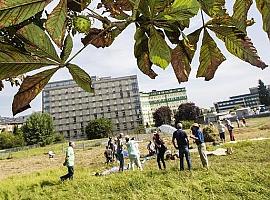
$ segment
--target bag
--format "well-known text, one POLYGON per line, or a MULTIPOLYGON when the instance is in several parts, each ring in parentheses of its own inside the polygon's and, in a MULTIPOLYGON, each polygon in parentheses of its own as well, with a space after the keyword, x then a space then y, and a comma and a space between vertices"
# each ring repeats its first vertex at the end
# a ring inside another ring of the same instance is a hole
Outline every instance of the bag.
POLYGON ((67 166, 67 160, 65 160, 63 164, 63 166, 67 166))

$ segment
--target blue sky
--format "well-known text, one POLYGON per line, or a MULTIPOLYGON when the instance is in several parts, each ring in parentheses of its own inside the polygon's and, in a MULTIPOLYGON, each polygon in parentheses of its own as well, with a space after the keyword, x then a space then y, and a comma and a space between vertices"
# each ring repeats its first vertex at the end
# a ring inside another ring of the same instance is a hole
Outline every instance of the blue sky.
MULTIPOLYGON (((206 81, 202 78, 196 78, 196 73, 198 66, 199 50, 195 55, 192 65, 192 71, 188 82, 179 84, 170 65, 165 71, 155 66, 153 68, 159 76, 154 80, 143 74, 137 67, 135 58, 133 54, 134 39, 133 38, 135 30, 134 26, 130 26, 114 41, 113 45, 105 49, 100 49, 90 46, 77 57, 73 62, 87 71, 90 75, 103 76, 110 76, 114 77, 137 74, 138 78, 140 91, 144 91, 159 90, 180 87, 186 87, 187 90, 188 100, 193 102, 200 107, 206 107, 213 106, 213 102, 227 99, 231 96, 250 92, 248 87, 253 87, 258 85, 258 79, 262 79, 265 84, 270 84, 270 67, 262 70, 243 61, 233 56, 226 50, 221 42, 218 42, 218 45, 224 54, 227 60, 221 64, 212 80, 206 81)), ((256 23, 252 27, 248 28, 248 34, 258 51, 261 58, 266 64, 270 64, 270 43, 265 32, 262 31, 261 17, 253 4, 249 16, 255 18, 256 23)), ((6 82, 4 91, 0 92, 0 116, 12 116, 11 106, 13 98, 19 88, 11 88, 6 82)), ((41 94, 31 104, 32 108, 18 115, 24 115, 41 110, 41 94)), ((63 69, 56 73, 53 77, 51 81, 65 80, 71 78, 67 70, 63 69)), ((200 17, 194 17, 191 29, 195 29, 201 25, 200 17)), ((78 36, 75 41, 73 53, 82 47, 78 36)))

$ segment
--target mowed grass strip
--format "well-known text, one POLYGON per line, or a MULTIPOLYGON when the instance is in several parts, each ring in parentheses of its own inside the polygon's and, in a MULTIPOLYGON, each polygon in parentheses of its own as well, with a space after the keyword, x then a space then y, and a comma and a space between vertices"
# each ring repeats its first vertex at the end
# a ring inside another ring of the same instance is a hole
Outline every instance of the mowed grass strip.
POLYGON ((256 141, 243 142, 235 144, 226 144, 226 146, 233 148, 234 154, 227 156, 213 156, 209 157, 211 167, 208 171, 202 168, 197 153, 192 153, 192 160, 193 168, 192 172, 184 171, 179 172, 179 160, 173 161, 167 161, 168 168, 165 172, 157 170, 157 166, 155 160, 150 160, 145 164, 143 172, 137 171, 127 171, 99 177, 92 175, 96 172, 101 170, 105 166, 101 163, 94 165, 87 166, 77 165, 75 171, 75 177, 73 181, 67 181, 62 184, 59 180, 59 176, 67 172, 64 166, 54 169, 48 169, 26 175, 16 175, 0 181, 0 199, 35 199, 39 200, 52 199, 91 199, 95 200, 114 199, 156 199, 160 200, 169 199, 227 199, 269 199, 270 195, 270 162, 269 158, 270 140, 256 141))

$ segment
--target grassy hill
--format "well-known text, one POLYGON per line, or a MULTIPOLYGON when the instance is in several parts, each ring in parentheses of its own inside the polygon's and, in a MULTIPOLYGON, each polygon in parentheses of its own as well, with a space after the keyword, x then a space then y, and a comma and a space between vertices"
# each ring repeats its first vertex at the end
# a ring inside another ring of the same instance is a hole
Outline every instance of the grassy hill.
MULTIPOLYGON (((0 169, 5 172, 10 171, 9 175, 0 179, 0 199, 34 199, 38 200, 61 199, 88 199, 98 200, 111 199, 153 199, 157 200, 172 199, 238 199, 269 199, 270 195, 270 161, 269 157, 270 149, 270 140, 261 140, 257 141, 247 141, 234 144, 227 144, 223 147, 232 147, 234 152, 232 155, 224 156, 209 156, 210 170, 203 169, 197 152, 191 154, 193 169, 191 172, 187 171, 179 171, 179 160, 171 161, 167 161, 167 171, 159 171, 155 160, 150 160, 145 163, 143 172, 137 171, 126 171, 105 176, 94 176, 95 173, 111 167, 104 164, 103 151, 103 146, 92 147, 86 150, 76 149, 76 160, 75 177, 73 181, 60 182, 58 177, 66 173, 66 168, 62 166, 63 156, 61 152, 62 145, 54 146, 59 153, 55 159, 48 159, 44 153, 49 149, 41 148, 30 151, 24 155, 22 151, 17 155, 15 154, 13 159, 0 161, 0 169)), ((245 139, 244 135, 260 136, 269 134, 266 123, 269 123, 269 118, 259 125, 253 121, 250 122, 250 127, 239 129, 237 135, 245 139), (252 134, 249 130, 253 130, 252 134)), ((53 146, 47 148, 55 148, 53 146)))

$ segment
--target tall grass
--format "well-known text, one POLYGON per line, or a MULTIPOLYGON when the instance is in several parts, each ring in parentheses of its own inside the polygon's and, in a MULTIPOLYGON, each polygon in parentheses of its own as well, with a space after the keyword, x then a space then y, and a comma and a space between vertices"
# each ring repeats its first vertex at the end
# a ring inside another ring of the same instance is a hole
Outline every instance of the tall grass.
POLYGON ((114 199, 120 200, 143 199, 167 200, 180 199, 222 199, 227 200, 234 199, 269 199, 270 195, 270 167, 269 154, 270 140, 262 141, 245 142, 234 144, 228 144, 235 152, 229 156, 217 156, 209 157, 211 167, 208 171, 202 168, 197 153, 192 153, 192 160, 193 168, 192 172, 178 170, 179 166, 178 160, 167 162, 168 168, 165 172, 157 170, 157 166, 155 160, 150 160, 145 164, 143 172, 137 171, 127 171, 99 177, 92 175, 96 172, 101 170, 104 166, 101 162, 87 167, 77 165, 75 169, 75 177, 73 181, 67 181, 62 184, 59 180, 59 176, 67 172, 64 167, 59 167, 55 169, 49 169, 27 175, 18 175, 5 179, 0 182, 0 199, 34 199, 38 200, 61 199, 91 199, 95 200, 114 199))

